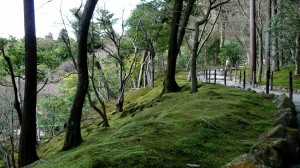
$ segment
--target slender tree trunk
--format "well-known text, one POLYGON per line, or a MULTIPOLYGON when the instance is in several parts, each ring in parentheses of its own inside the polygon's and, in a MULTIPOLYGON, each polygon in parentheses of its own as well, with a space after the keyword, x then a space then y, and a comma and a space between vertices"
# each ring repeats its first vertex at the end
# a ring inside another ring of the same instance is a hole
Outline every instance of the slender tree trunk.
POLYGON ((256 50, 256 19, 255 12, 256 14, 255 4, 255 0, 250 0, 250 66, 249 77, 249 81, 253 84, 257 83, 256 82, 254 77, 253 76, 256 72, 256 57, 257 59, 256 50))
POLYGON ((197 55, 199 44, 199 33, 200 35, 199 30, 199 22, 196 22, 194 25, 195 31, 193 44, 191 60, 191 93, 194 93, 198 91, 197 84, 196 67, 196 61, 197 55))
POLYGON ((149 82, 150 88, 153 88, 154 86, 154 61, 153 61, 155 56, 155 52, 154 49, 151 49, 149 57, 149 69, 150 79, 149 77, 150 81, 149 82))
POLYGON ((24 102, 24 106, 22 119, 21 124, 21 129, 19 145, 19 156, 18 154, 19 162, 19 166, 23 167, 32 163, 39 159, 37 155, 36 148, 36 115, 37 87, 36 82, 37 84, 37 57, 36 40, 35 25, 34 0, 24 0, 24 16, 25 38, 25 85, 24 102))
POLYGON ((146 50, 142 58, 140 70, 138 79, 138 83, 137 87, 140 88, 141 88, 143 81, 143 76, 144 72, 145 62, 147 55, 148 52, 146 50))
POLYGON ((83 106, 88 89, 88 81, 89 81, 88 77, 87 54, 87 44, 88 32, 91 18, 92 18, 94 10, 98 0, 87 0, 84 9, 82 16, 79 23, 78 45, 77 54, 77 60, 78 80, 76 93, 73 102, 70 112, 70 116, 68 121, 67 128, 63 150, 67 150, 71 148, 75 147, 81 144, 82 140, 80 128, 81 119, 83 106))
POLYGON ((300 75, 300 33, 298 33, 296 37, 296 42, 295 57, 295 64, 296 68, 295 71, 295 75, 300 75))
POLYGON ((267 72, 270 72, 270 32, 268 30, 270 26, 271 18, 271 0, 267 0, 267 12, 266 25, 266 29, 265 33, 266 31, 265 40, 265 74, 266 74, 265 76, 267 77, 267 72))
POLYGON ((123 74, 123 65, 121 64, 119 64, 118 77, 118 98, 116 106, 116 110, 117 112, 121 112, 123 111, 124 97, 124 89, 123 74))
MULTIPOLYGON (((272 59, 272 71, 278 71, 279 69, 279 65, 278 50, 277 52, 278 48, 278 39, 277 34, 278 33, 274 32, 272 34, 272 53, 271 51, 272 59)), ((277 0, 272 0, 272 6, 271 11, 272 17, 275 17, 277 14, 277 0)), ((277 22, 272 23, 275 24, 272 26, 276 26, 277 24, 277 22)))
POLYGON ((97 61, 96 64, 96 66, 100 73, 102 80, 101 78, 102 85, 103 83, 104 91, 105 91, 107 96, 107 100, 108 100, 112 99, 110 98, 115 99, 116 97, 112 90, 111 90, 105 77, 105 73, 104 75, 100 62, 97 61))
POLYGON ((181 14, 183 6, 183 0, 176 0, 174 1, 173 12, 172 21, 171 25, 171 29, 169 39, 168 59, 167 64, 167 68, 166 77, 164 85, 166 92, 175 92, 180 90, 180 88, 177 83, 175 79, 176 70, 176 66, 177 56, 179 51, 177 51, 178 47, 177 49, 178 44, 177 42, 178 32, 181 14))
POLYGON ((261 31, 258 35, 259 35, 259 60, 258 75, 258 82, 261 82, 262 81, 263 61, 263 39, 261 31))

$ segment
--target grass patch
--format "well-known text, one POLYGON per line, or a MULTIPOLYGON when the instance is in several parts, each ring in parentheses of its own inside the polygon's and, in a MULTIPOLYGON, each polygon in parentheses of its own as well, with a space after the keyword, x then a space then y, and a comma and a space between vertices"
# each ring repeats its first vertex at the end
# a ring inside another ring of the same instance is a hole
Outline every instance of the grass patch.
MULTIPOLYGON (((270 99, 262 95, 233 88, 216 85, 203 84, 197 93, 191 94, 189 90, 184 89, 180 92, 176 93, 169 93, 162 96, 155 106, 144 109, 126 117, 120 118, 119 115, 109 115, 111 128, 99 128, 95 125, 99 121, 99 117, 92 117, 82 124, 82 132, 84 140, 83 144, 76 148, 68 151, 61 152, 64 138, 63 133, 47 142, 43 143, 39 148, 39 155, 43 158, 31 166, 36 167, 54 167, 52 168, 77 167, 186 167, 186 164, 193 163, 199 164, 205 168, 222 167, 233 158, 247 152, 257 139, 258 135, 272 127, 272 122, 275 118, 274 113, 275 109, 270 99)), ((126 108, 130 108, 151 101, 161 93, 162 86, 162 82, 157 82, 156 88, 152 90, 148 88, 126 92, 126 108)), ((189 85, 186 81, 186 73, 180 72, 177 77, 178 84, 187 88, 189 85)))

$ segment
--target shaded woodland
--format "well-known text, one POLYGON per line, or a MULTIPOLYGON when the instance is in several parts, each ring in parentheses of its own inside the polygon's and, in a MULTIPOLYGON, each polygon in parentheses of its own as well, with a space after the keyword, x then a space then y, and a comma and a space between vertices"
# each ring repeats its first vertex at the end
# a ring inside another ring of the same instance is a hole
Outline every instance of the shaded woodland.
POLYGON ((198 92, 199 84, 198 72, 205 69, 246 69, 248 73, 247 81, 254 85, 266 85, 269 81, 271 72, 277 72, 287 67, 293 70, 293 75, 296 79, 300 78, 300 2, 296 0, 281 1, 277 0, 207 0, 203 1, 191 0, 155 0, 141 1, 132 12, 129 18, 115 18, 113 13, 109 12, 109 7, 104 8, 102 2, 95 0, 86 0, 84 4, 75 9, 69 9, 74 17, 66 19, 62 12, 61 29, 58 39, 54 39, 51 33, 43 37, 36 37, 35 32, 34 0, 24 0, 25 28, 24 38, 18 39, 12 35, 8 38, 0 38, 0 144, 1 155, 7 167, 22 167, 30 164, 39 159, 36 150, 41 140, 54 137, 62 132, 66 133, 62 150, 68 150, 80 146, 83 140, 81 133, 81 121, 95 111, 101 120, 97 127, 110 127, 107 111, 107 103, 114 102, 115 109, 113 113, 125 117, 127 113, 125 98, 125 92, 142 88, 154 89, 157 85, 156 80, 163 77, 163 89, 159 95, 182 90, 175 79, 176 71, 186 71, 190 74, 186 77, 190 84, 190 94, 198 92), (71 25, 72 31, 67 29, 66 25, 71 25), (74 33, 76 38, 71 38, 70 33, 74 33))

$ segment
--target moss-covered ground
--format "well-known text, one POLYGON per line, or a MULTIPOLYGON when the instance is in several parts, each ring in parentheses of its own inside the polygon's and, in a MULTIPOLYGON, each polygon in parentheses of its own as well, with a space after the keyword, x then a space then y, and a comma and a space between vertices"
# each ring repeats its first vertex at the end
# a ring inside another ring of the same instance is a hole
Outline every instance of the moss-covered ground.
MULTIPOLYGON (((63 144, 64 132, 49 141, 44 141, 38 148, 38 152, 41 159, 37 162, 30 166, 33 167, 81 168, 96 167, 120 167, 124 168, 129 167, 186 167, 186 164, 199 164, 203 168, 222 167, 233 158, 249 151, 250 147, 254 144, 260 134, 270 129, 275 118, 274 112, 275 110, 270 98, 267 96, 224 86, 203 84, 199 89, 199 92, 192 94, 189 91, 189 85, 186 81, 186 73, 178 73, 177 78, 178 83, 183 87, 181 92, 164 94, 161 98, 160 96, 162 89, 162 81, 156 81, 156 87, 152 90, 148 88, 130 91, 126 93, 126 101, 125 107, 128 109, 139 106, 135 112, 131 110, 126 117, 120 117, 120 114, 113 113, 109 113, 110 128, 100 128, 96 125, 100 122, 100 117, 94 114, 85 119, 82 124, 82 133, 84 141, 79 147, 66 151, 61 151, 63 144)), ((114 102, 108 102, 107 107, 108 111, 113 111, 114 107, 114 102)))

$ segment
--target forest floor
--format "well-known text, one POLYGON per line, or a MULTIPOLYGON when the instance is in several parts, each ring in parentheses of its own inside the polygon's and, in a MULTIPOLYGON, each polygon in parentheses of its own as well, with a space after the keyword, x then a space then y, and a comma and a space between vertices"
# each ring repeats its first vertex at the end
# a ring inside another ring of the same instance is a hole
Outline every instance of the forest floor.
POLYGON ((162 79, 156 81, 156 87, 152 90, 148 88, 133 90, 126 93, 126 101, 125 109, 138 109, 134 112, 132 111, 125 117, 120 118, 120 114, 113 113, 114 102, 108 102, 107 107, 109 114, 110 128, 100 128, 96 125, 101 121, 99 116, 95 113, 83 120, 82 127, 82 133, 84 141, 80 146, 68 151, 61 151, 64 139, 64 132, 50 140, 44 140, 38 148, 38 153, 41 159, 29 167, 57 167, 61 168, 68 167, 159 167, 186 167, 187 164, 194 164, 199 165, 204 168, 224 167, 227 162, 240 155, 248 152, 257 139, 260 134, 272 128, 276 110, 273 104, 270 96, 234 88, 210 84, 201 84, 197 93, 191 94, 189 90, 189 84, 186 80, 187 72, 181 72, 177 74, 177 82, 182 88, 181 92, 164 94, 162 97, 157 97, 162 93, 162 79))

